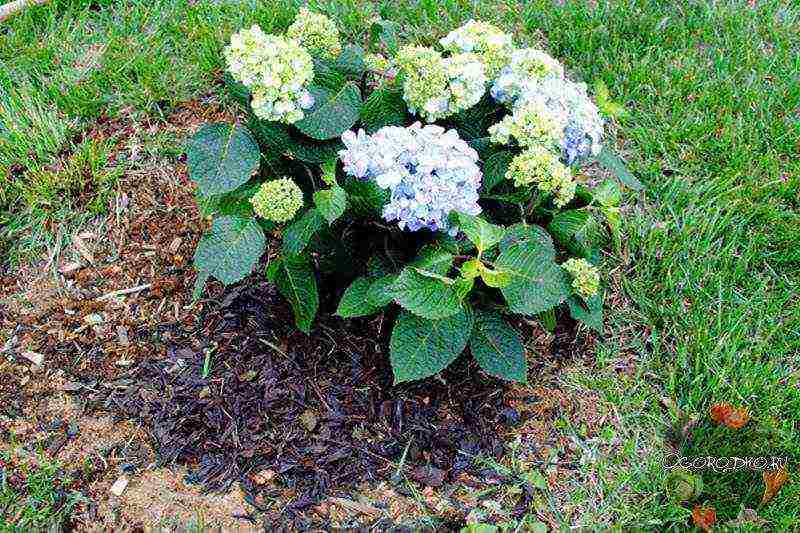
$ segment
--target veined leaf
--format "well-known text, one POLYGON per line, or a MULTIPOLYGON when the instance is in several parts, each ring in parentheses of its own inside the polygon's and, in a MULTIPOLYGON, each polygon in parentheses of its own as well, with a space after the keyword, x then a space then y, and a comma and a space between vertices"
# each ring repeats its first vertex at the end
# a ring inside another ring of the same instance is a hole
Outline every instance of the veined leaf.
POLYGON ((626 167, 623 161, 605 145, 597 156, 597 161, 604 167, 614 174, 619 180, 623 184, 636 191, 644 190, 644 186, 626 167))
POLYGON ((473 328, 473 313, 469 307, 463 307, 461 311, 452 316, 437 320, 429 320, 405 311, 400 314, 392 332, 390 343, 390 358, 395 378, 395 384, 424 378, 440 372, 455 360, 463 351, 466 346, 473 328))
POLYGON ((325 189, 316 191, 313 196, 315 204, 317 209, 327 221, 329 225, 334 222, 343 215, 347 205, 347 194, 340 186, 335 185, 329 189, 325 189))
POLYGON ((265 250, 266 241, 264 235, 255 219, 232 216, 224 216, 214 219, 210 230, 200 241, 194 257, 195 266, 206 279, 210 274, 227 285, 237 282, 252 272, 254 266, 265 250))
POLYGON ((294 124, 296 128, 313 139, 322 140, 337 138, 345 131, 352 127, 358 119, 362 104, 360 91, 355 83, 349 82, 324 102, 313 110, 304 118, 294 124))
POLYGON ((368 295, 370 287, 372 286, 373 280, 367 277, 359 277, 347 288, 340 301, 336 314, 344 318, 347 318, 370 315, 379 311, 382 307, 371 304, 368 295))
POLYGON ((587 300, 583 300, 580 296, 574 295, 570 296, 567 300, 571 316, 576 320, 583 323, 592 329, 602 334, 603 330, 603 296, 601 292, 587 300))
POLYGON ((219 123, 203 125, 194 136, 187 147, 187 161, 190 178, 197 183, 202 193, 206 195, 217 195, 232 191, 247 182, 258 167, 260 159, 258 146, 248 130, 241 126, 219 123))
POLYGON ((407 112, 407 107, 401 92, 383 88, 379 88, 370 93, 361 109, 360 118, 366 132, 370 134, 385 126, 392 125, 400 126, 404 123, 407 112))
POLYGON ((503 238, 505 231, 504 227, 492 224, 478 216, 474 216, 462 213, 457 213, 457 217, 459 229, 464 232, 468 239, 477 247, 479 254, 481 254, 495 245, 503 238))
POLYGON ((422 317, 429 319, 440 319, 457 314, 464 308, 452 284, 448 284, 441 280, 424 274, 414 267, 407 267, 400 274, 393 286, 392 290, 395 301, 404 308, 422 317))
POLYGON ((297 255, 303 252, 311 239, 324 225, 325 220, 321 213, 315 208, 311 208, 297 220, 285 229, 283 233, 283 250, 286 255, 297 255))
POLYGON ((307 256, 287 256, 277 259, 277 263, 270 265, 270 273, 269 277, 277 286, 279 291, 290 303, 293 309, 296 325, 302 331, 308 334, 319 307, 319 298, 315 273, 307 256))
POLYGON ((513 158, 513 154, 510 151, 504 150, 491 154, 485 161, 483 167, 483 181, 481 187, 481 193, 489 193, 496 186, 504 180, 510 164, 513 158))
POLYGON ((527 366, 524 348, 517 332, 507 324, 501 315, 492 311, 477 311, 470 343, 470 347, 472 354, 483 370, 492 375, 507 380, 522 382, 527 382, 527 366))

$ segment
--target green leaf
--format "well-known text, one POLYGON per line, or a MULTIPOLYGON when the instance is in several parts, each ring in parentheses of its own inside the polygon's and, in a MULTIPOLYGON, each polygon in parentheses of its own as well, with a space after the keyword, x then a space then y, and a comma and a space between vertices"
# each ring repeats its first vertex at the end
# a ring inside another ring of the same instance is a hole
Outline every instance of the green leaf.
POLYGON ((328 61, 318 58, 314 58, 314 76, 313 81, 314 85, 331 91, 339 91, 346 82, 345 76, 338 70, 333 62, 328 61))
POLYGON ((215 219, 212 223, 211 229, 200 241, 194 256, 195 265, 203 277, 213 276, 226 285, 239 281, 251 273, 255 265, 263 253, 266 245, 266 240, 262 231, 254 218, 246 218, 231 216, 224 216, 215 219))
POLYGON ((322 140, 337 138, 345 131, 351 128, 358 119, 362 103, 360 92, 356 84, 349 82, 343 86, 340 90, 311 112, 303 119, 294 124, 296 128, 313 139, 322 140))
POLYGON ((535 246, 542 247, 547 253, 549 257, 555 258, 555 248, 551 236, 545 229, 538 225, 530 224, 518 223, 507 228, 504 236, 499 245, 500 251, 503 252, 513 245, 525 242, 531 243, 535 246))
POLYGON ((607 116, 611 118, 623 117, 627 115, 627 111, 622 105, 618 104, 612 100, 609 89, 603 80, 597 79, 594 84, 595 100, 600 111, 607 116))
POLYGON ((329 225, 342 216, 347 206, 347 194, 340 186, 336 185, 329 189, 325 189, 316 191, 313 196, 317 209, 328 222, 329 225))
POLYGON ((461 311, 462 305, 457 293, 451 283, 447 283, 437 277, 432 277, 413 267, 407 267, 400 274, 393 286, 393 292, 394 300, 404 308, 418 315, 428 319, 439 319, 454 315, 461 311))
POLYGON ((365 70, 364 57, 364 50, 359 45, 352 45, 345 46, 335 63, 335 68, 339 71, 354 78, 360 78, 365 70))
POLYGON ((245 109, 249 109, 250 103, 250 98, 251 94, 248 88, 243 84, 235 80, 229 72, 225 72, 223 79, 228 93, 230 97, 245 109))
POLYGON ((381 188, 372 180, 365 181, 354 178, 348 176, 346 179, 342 180, 342 186, 346 191, 348 195, 348 203, 352 214, 359 217, 369 217, 375 215, 380 216, 384 205, 388 202, 390 191, 381 188))
POLYGON ((435 245, 428 244, 422 247, 419 252, 417 257, 409 265, 427 271, 432 272, 445 277, 453 265, 454 258, 453 254, 435 245))
POLYGON ((575 254, 590 260, 595 259, 599 253, 600 246, 605 243, 607 235, 604 229, 594 216, 587 209, 575 209, 558 212, 547 226, 550 232, 559 243, 575 254))
POLYGON ((473 326, 473 313, 469 307, 464 307, 458 314, 439 320, 429 320, 405 311, 400 314, 394 327, 390 341, 390 358, 395 378, 395 384, 408 381, 421 379, 436 374, 448 366, 462 353, 468 342, 473 326))
POLYGON ((286 155, 298 159, 307 163, 323 163, 337 157, 338 151, 342 149, 343 145, 339 139, 334 139, 326 141, 316 141, 309 138, 305 138, 301 140, 296 140, 287 148, 286 155))
POLYGON ((347 318, 370 315, 379 311, 381 307, 373 305, 370 301, 368 295, 370 287, 372 286, 373 280, 367 277, 359 277, 347 288, 340 301, 336 314, 344 318, 347 318))
POLYGON ((474 286, 474 278, 459 277, 454 280, 453 287, 459 300, 463 301, 470 293, 474 286))
POLYGON ((604 167, 615 175, 621 183, 636 191, 644 190, 644 186, 626 167, 623 161, 605 145, 597 157, 597 161, 604 167))
POLYGON ((384 20, 377 20, 372 25, 370 29, 371 40, 373 44, 379 43, 387 54, 392 58, 396 55, 399 47, 398 42, 399 25, 395 22, 384 20))
POLYGON ((621 199, 621 191, 617 182, 610 180, 606 180, 591 190, 592 197, 602 206, 607 207, 616 207, 620 205, 621 199))
POLYGON ((319 298, 315 273, 307 256, 288 256, 278 259, 275 263, 270 265, 268 276, 276 285, 279 291, 290 303, 293 309, 296 325, 302 331, 308 334, 319 307, 319 298))
POLYGON ((392 302, 394 298, 393 288, 400 274, 389 274, 374 279, 371 284, 368 291, 367 296, 370 304, 381 309, 392 302))
POLYGON ((297 255, 303 252, 313 236, 323 227, 325 220, 321 213, 315 207, 307 211, 297 220, 285 229, 283 233, 283 250, 286 255, 297 255))
POLYGON ((484 220, 483 218, 462 213, 457 213, 458 227, 477 248, 480 256, 481 254, 495 245, 503 238, 505 231, 504 227, 492 224, 484 220))
POLYGON ((487 193, 504 180, 513 156, 510 151, 504 150, 490 155, 485 161, 483 167, 483 180, 481 188, 481 193, 487 193))
POLYGON ((545 330, 551 333, 555 331, 557 325, 556 320, 555 307, 539 313, 537 317, 540 323, 545 330))
POLYGON ((263 153, 267 157, 278 157, 285 153, 293 143, 292 138, 286 126, 278 122, 268 121, 263 120, 251 114, 248 120, 248 127, 253 134, 259 145, 263 153))
POLYGON ((322 172, 321 177, 324 183, 332 187, 337 184, 336 175, 337 159, 332 159, 324 162, 320 167, 322 172))
POLYGON ((511 311, 532 316, 547 310, 563 302, 572 293, 569 276, 554 260, 552 249, 530 240, 523 240, 510 245, 499 255, 495 262, 496 267, 511 274, 511 282, 501 289, 511 311))
POLYGON ((203 125, 194 136, 187 147, 187 161, 190 178, 197 183, 201 192, 206 195, 215 195, 234 190, 248 181, 259 165, 260 157, 258 146, 249 131, 241 126, 219 123, 203 125))
POLYGON ((233 191, 219 195, 207 196, 197 191, 197 203, 201 213, 204 216, 223 216, 225 215, 249 218, 253 216, 253 207, 249 200, 257 191, 262 183, 251 181, 233 191))
POLYGON ((524 347, 517 332, 507 324, 501 315, 493 311, 477 311, 470 343, 471 352, 482 369, 491 375, 512 381, 527 383, 527 366, 524 347))
POLYGON ((373 91, 366 99, 360 113, 360 118, 363 126, 367 133, 370 134, 385 126, 391 125, 400 126, 404 124, 407 113, 407 107, 401 92, 383 88, 380 88, 373 91))
POLYGON ((495 288, 502 288, 507 286, 512 282, 513 278, 510 273, 499 269, 492 269, 483 265, 482 266, 480 274, 482 279, 487 286, 495 288))
POLYGON ((603 330, 603 298, 602 293, 598 291, 596 295, 586 300, 576 295, 571 296, 567 300, 571 316, 576 320, 586 325, 597 332, 602 334, 603 330))

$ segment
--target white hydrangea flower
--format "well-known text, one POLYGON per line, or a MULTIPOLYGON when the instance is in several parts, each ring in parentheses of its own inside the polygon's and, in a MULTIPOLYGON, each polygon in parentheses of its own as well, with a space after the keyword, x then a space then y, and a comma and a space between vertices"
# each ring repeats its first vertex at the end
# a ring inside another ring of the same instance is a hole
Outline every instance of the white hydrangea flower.
POLYGON ((452 31, 439 41, 443 48, 452 53, 466 52, 476 54, 485 67, 486 75, 492 79, 499 72, 502 67, 509 63, 513 50, 513 44, 511 36, 503 32, 495 26, 481 21, 470 20, 458 29, 452 31))
POLYGON ((549 77, 534 83, 527 84, 524 91, 517 98, 510 114, 489 129, 492 141, 501 144, 507 144, 513 139, 522 147, 541 145, 548 149, 559 151, 563 160, 570 165, 590 155, 596 155, 601 151, 604 125, 598 109, 588 96, 585 84, 573 82, 565 78, 549 77))
POLYGON ((430 48, 415 46, 405 46, 398 54, 397 63, 403 78, 403 96, 411 113, 419 115, 429 123, 459 112, 476 104, 485 92, 487 81, 483 65, 474 54, 458 54, 444 59, 440 53, 430 48))
POLYGON ((311 108, 314 103, 314 98, 308 90, 308 86, 314 75, 312 58, 306 50, 293 40, 274 35, 264 33, 257 24, 248 29, 243 29, 231 36, 231 43, 223 49, 227 67, 233 78, 248 87, 252 95, 251 107, 256 116, 265 120, 293 123, 305 117, 303 110, 311 108))
POLYGON ((500 103, 510 104, 532 84, 536 84, 542 80, 550 78, 564 78, 564 68, 560 63, 545 52, 534 48, 517 49, 512 53, 510 61, 499 73, 492 86, 490 92, 493 98, 500 103))
POLYGON ((422 125, 418 122, 408 127, 386 126, 369 137, 362 129, 356 133, 349 131, 341 136, 346 148, 338 153, 346 173, 362 180, 373 180, 380 188, 390 190, 390 200, 383 210, 383 217, 388 221, 397 221, 399 228, 414 231, 424 228, 434 231, 455 231, 448 223, 448 215, 454 211, 475 215, 481 213, 478 191, 483 177, 477 165, 478 153, 460 138, 455 130, 448 130, 436 125, 422 125))

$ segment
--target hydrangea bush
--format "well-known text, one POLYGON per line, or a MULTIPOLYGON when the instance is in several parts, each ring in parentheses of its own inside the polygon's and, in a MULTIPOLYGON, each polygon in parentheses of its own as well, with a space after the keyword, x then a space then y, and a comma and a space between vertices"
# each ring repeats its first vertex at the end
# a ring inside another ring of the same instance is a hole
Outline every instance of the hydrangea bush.
POLYGON ((280 240, 280 254, 271 253, 265 275, 291 303, 298 328, 309 334, 321 305, 346 319, 387 313, 394 321, 389 347, 396 382, 421 379, 441 371, 467 349, 486 373, 509 380, 526 381, 527 368, 523 342, 514 327, 514 315, 535 319, 551 330, 564 313, 600 332, 603 324, 602 276, 597 267, 601 247, 619 240, 621 186, 638 189, 642 186, 603 144, 604 120, 582 84, 567 79, 562 64, 540 49, 515 47, 511 36, 486 22, 470 21, 438 41, 441 49, 399 43, 396 26, 386 21, 374 22, 368 43, 343 45, 335 24, 323 15, 303 9, 284 35, 265 34, 257 25, 234 34, 224 51, 227 89, 248 114, 239 124, 205 124, 188 144, 187 157, 190 176, 197 184, 200 208, 214 220, 195 253, 198 298, 210 276, 230 285, 251 274, 268 247, 267 235, 280 240), (597 163, 612 171, 612 179, 588 179, 582 170, 597 163))

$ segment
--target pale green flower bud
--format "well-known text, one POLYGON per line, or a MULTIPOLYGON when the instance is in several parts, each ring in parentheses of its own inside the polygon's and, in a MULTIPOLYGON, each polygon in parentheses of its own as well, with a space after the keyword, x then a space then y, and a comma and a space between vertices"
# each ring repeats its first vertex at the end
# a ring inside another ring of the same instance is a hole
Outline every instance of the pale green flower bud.
POLYGON ((573 278, 572 286, 579 295, 586 299, 596 295, 599 289, 599 274, 598 269, 582 258, 573 258, 566 261, 561 265, 573 278))
POLYGON ((541 146, 537 145, 528 148, 513 158, 506 173, 506 178, 513 181, 516 187, 520 187, 534 183, 540 191, 553 194, 555 198, 555 203, 558 207, 562 207, 571 201, 574 196, 576 184, 572 178, 570 169, 559 160, 557 155, 541 146))
POLYGON ((303 205, 303 196, 302 192, 295 182, 285 177, 280 179, 270 181, 263 183, 257 192, 251 197, 250 201, 257 215, 267 220, 282 223, 291 220, 303 205))
POLYGON ((294 21, 287 31, 286 36, 297 41, 313 55, 325 59, 334 59, 340 55, 342 48, 339 38, 339 32, 334 22, 325 15, 311 12, 306 8, 301 8, 294 21))

